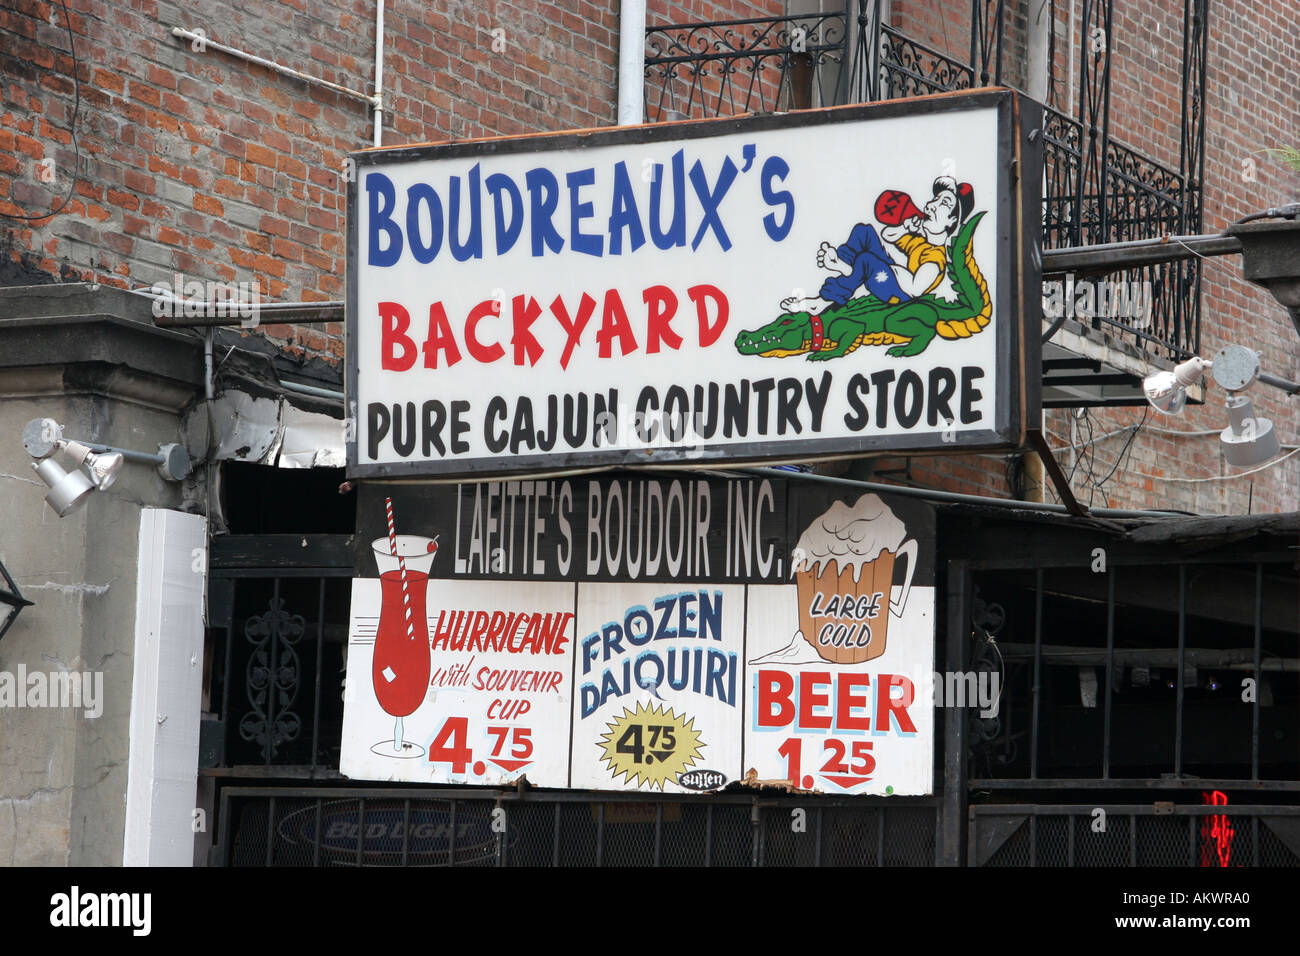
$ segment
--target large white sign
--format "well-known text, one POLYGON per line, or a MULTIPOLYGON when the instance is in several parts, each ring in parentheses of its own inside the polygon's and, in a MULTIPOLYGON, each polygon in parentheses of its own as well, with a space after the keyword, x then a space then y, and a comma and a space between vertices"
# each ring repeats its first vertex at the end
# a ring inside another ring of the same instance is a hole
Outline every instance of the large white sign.
POLYGON ((658 792, 713 791, 745 782, 844 795, 931 793, 935 722, 928 689, 934 661, 934 512, 917 500, 763 479, 615 475, 457 485, 362 483, 358 511, 358 576, 353 582, 340 771, 354 779, 507 787, 525 776, 532 786, 658 792))
POLYGON ((790 115, 358 153, 349 195, 348 390, 353 429, 348 471, 359 476, 546 470, 595 464, 806 458, 887 449, 985 447, 1019 442, 1024 421, 1021 202, 1010 172, 1018 153, 1017 100, 1009 91, 790 115))

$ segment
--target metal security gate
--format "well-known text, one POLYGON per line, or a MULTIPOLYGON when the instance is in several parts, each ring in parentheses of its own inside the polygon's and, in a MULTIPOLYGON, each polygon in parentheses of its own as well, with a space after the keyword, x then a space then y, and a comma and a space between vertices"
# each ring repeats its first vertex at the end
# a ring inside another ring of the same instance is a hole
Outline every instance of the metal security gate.
POLYGON ((1300 807, 1256 806, 1179 806, 1149 804, 1141 805, 987 805, 970 807, 969 866, 1097 867, 1204 867, 1219 868, 1300 866, 1300 807))
POLYGON ((871 802, 807 797, 757 797, 739 793, 648 799, 643 795, 466 790, 244 787, 223 788, 217 840, 219 866, 371 866, 726 866, 933 866, 936 862, 938 802, 871 802))

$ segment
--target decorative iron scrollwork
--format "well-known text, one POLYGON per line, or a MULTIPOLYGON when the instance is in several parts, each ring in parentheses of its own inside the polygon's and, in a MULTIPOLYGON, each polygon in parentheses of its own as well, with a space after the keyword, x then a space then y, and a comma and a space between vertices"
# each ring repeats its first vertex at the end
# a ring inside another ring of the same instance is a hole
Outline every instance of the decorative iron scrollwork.
POLYGON ((839 68, 844 59, 846 29, 842 12, 701 23, 649 28, 646 39, 647 119, 654 121, 677 118, 713 117, 805 107, 828 106, 838 102, 839 68))
POLYGON ((881 74, 884 79, 882 95, 888 98, 902 98, 970 88, 974 86, 974 71, 970 66, 957 61, 891 28, 881 26, 881 74))
POLYGON ((244 635, 254 648, 247 664, 245 687, 251 709, 240 719, 239 728, 242 739, 261 745, 265 759, 269 762, 282 744, 295 740, 301 731, 302 721, 291 709, 298 692, 301 673, 299 658, 294 646, 304 633, 304 617, 285 611, 283 598, 275 597, 270 601, 267 613, 247 619, 244 635))

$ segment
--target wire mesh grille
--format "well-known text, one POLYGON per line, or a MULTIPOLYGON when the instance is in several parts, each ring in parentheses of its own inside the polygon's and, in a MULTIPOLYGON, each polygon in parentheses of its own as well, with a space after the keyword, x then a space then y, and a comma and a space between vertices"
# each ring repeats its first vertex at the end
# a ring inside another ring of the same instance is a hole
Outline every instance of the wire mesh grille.
POLYGON ((934 865, 937 806, 820 806, 813 800, 755 801, 598 800, 569 795, 554 799, 532 796, 528 799, 391 797, 377 790, 373 796, 334 798, 328 788, 315 791, 230 788, 226 791, 217 842, 224 850, 223 860, 231 866, 656 866, 704 867, 934 865))
POLYGON ((973 846, 987 851, 983 866, 1169 867, 1235 868, 1258 866, 1300 866, 1300 857, 1287 842, 1296 843, 1297 817, 1286 808, 1255 808, 1225 812, 1210 810, 1174 813, 1149 807, 1136 814, 1131 807, 1098 815, 1097 808, 1079 808, 1060 813, 1034 813, 1032 807, 1019 806, 1012 808, 976 807, 971 838, 973 846), (984 848, 990 842, 1000 841, 996 847, 984 848))
POLYGON ((1073 867, 1121 867, 1130 865, 1130 846, 1133 835, 1133 818, 1124 815, 1110 814, 1103 817, 1090 814, 1086 816, 1075 816, 1072 821, 1075 835, 1075 850, 1073 867))

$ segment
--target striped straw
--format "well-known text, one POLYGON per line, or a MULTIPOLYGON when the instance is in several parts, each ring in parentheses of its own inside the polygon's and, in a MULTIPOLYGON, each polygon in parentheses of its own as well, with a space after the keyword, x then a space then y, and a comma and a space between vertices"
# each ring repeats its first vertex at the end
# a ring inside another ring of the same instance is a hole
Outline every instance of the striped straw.
POLYGON ((408 638, 413 641, 415 638, 408 586, 407 575, 404 559, 398 552, 395 530, 394 516, 391 498, 385 498, 386 512, 391 553, 398 560, 408 638))

